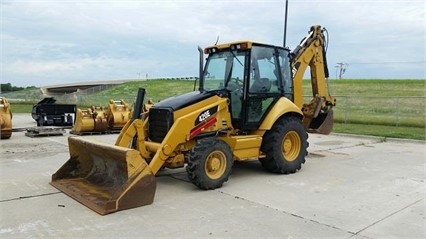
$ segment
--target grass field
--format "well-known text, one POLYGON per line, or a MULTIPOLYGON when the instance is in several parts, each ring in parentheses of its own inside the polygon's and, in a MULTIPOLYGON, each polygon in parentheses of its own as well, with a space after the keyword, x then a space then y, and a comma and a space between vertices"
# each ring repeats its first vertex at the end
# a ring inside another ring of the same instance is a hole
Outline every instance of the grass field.
MULTIPOLYGON (((360 79, 356 80, 351 80, 329 80, 332 95, 337 96, 357 96, 361 97, 366 96, 394 97, 417 96, 426 96, 426 80, 364 80, 360 79)), ((309 81, 304 81, 305 86, 307 86, 303 89, 308 90, 309 81)), ((308 91, 304 91, 304 95, 308 93, 308 91)))
MULTIPOLYGON (((373 135, 384 137, 407 138, 425 140, 426 96, 426 80, 329 80, 331 94, 337 99, 337 105, 334 109, 335 113, 335 123, 334 132, 373 135)), ((122 99, 131 104, 135 99, 137 88, 142 87, 147 90, 146 100, 150 98, 157 102, 168 97, 192 91, 195 82, 187 80, 150 80, 148 81, 131 81, 97 93, 78 96, 77 106, 82 109, 92 105, 105 106, 110 99, 122 99)), ((37 102, 41 97, 34 97, 38 92, 17 92, 6 94, 6 98, 16 98, 25 99, 24 103, 12 102, 12 112, 31 112, 32 104, 37 102), (29 100, 33 96, 33 101, 29 100)), ((311 90, 309 81, 303 81, 304 89, 303 93, 306 102, 310 100, 311 90)), ((57 98, 59 103, 69 103, 67 97, 57 98)))

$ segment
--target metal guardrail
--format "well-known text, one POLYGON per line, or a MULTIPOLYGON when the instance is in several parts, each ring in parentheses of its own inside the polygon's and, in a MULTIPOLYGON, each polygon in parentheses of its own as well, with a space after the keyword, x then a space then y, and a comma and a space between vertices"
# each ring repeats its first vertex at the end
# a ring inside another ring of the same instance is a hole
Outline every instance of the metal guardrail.
MULTIPOLYGON (((334 110, 334 117, 336 122, 345 123, 378 124, 377 125, 401 126, 426 127, 426 97, 387 97, 365 96, 347 96, 339 95, 334 97, 336 98, 337 104, 334 110)), ((116 100, 124 99, 131 106, 135 100, 135 97, 131 96, 125 96, 116 100)), ((102 105, 109 101, 111 97, 106 97, 102 98, 98 98, 96 103, 102 105)), ((305 98, 304 96, 305 102, 309 102, 311 98, 307 96, 305 98)), ((152 97, 155 102, 155 96, 149 96, 148 94, 147 99, 152 97)), ((90 102, 86 102, 85 105, 91 105, 90 102)), ((84 101, 84 97, 80 98, 84 101)))
MULTIPOLYGON (((372 124, 396 126, 401 126, 426 127, 426 96, 418 97, 389 97, 367 96, 337 96, 333 96, 336 98, 336 106, 334 109, 334 117, 336 122, 347 123, 355 123, 372 124)), ((307 103, 309 101, 310 97, 306 96, 304 98, 307 103)))

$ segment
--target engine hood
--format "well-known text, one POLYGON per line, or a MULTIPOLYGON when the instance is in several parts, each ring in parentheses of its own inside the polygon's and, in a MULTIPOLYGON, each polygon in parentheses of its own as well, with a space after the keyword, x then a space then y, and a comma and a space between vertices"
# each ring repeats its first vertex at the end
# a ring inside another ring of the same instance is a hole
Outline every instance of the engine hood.
POLYGON ((198 102, 208 98, 211 97, 217 93, 213 92, 208 92, 206 91, 202 92, 198 91, 194 91, 192 92, 186 93, 182 95, 171 97, 159 102, 154 104, 153 108, 170 108, 174 111, 181 109, 194 104, 198 102))

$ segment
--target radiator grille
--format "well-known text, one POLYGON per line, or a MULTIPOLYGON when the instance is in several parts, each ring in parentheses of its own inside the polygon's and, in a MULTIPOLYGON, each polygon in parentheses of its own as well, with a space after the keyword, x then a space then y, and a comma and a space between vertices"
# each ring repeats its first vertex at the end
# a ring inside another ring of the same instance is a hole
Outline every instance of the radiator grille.
POLYGON ((171 109, 163 108, 151 108, 149 112, 149 136, 150 140, 154 141, 159 143, 162 142, 165 137, 170 129, 173 123, 173 112, 171 109))

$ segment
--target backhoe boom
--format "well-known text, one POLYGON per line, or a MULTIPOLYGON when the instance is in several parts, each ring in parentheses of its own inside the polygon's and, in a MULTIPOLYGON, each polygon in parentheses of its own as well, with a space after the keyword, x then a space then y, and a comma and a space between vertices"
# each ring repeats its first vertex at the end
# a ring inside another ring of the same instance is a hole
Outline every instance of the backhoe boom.
POLYGON ((301 107, 304 114, 304 124, 306 128, 311 129, 311 132, 326 134, 330 133, 332 126, 332 107, 336 105, 336 100, 330 95, 327 83, 327 79, 329 75, 326 57, 326 47, 327 43, 324 35, 325 29, 318 25, 316 25, 311 27, 308 34, 295 49, 291 54, 291 67, 293 70, 294 94, 294 103, 299 107, 301 107), (310 71, 312 91, 313 98, 310 103, 306 104, 303 103, 303 94, 302 87, 304 74, 308 66, 310 67, 310 71), (323 130, 318 130, 319 127, 323 130))

